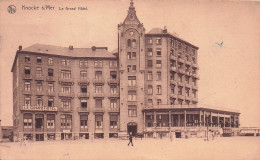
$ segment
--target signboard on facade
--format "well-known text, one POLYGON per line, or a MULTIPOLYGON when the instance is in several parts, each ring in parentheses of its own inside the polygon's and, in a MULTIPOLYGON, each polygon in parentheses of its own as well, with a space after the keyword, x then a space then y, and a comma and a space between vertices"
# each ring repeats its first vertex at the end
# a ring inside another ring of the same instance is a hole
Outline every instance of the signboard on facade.
POLYGON ((51 107, 37 106, 21 106, 21 110, 36 111, 58 111, 58 108, 56 107, 51 107))

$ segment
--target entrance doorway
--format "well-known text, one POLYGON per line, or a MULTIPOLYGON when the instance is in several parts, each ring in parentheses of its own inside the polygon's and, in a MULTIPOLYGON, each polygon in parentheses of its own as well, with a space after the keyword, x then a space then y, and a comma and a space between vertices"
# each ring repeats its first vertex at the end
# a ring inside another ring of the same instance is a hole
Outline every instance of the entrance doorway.
POLYGON ((35 126, 36 132, 39 132, 43 131, 43 115, 41 114, 36 114, 35 119, 35 126))
POLYGON ((175 132, 176 139, 177 138, 181 138, 181 132, 175 132))
POLYGON ((133 136, 135 136, 137 132, 137 123, 133 122, 131 122, 127 124, 127 132, 130 133, 131 132, 133 136))
POLYGON ((36 141, 44 141, 44 134, 36 134, 36 141))

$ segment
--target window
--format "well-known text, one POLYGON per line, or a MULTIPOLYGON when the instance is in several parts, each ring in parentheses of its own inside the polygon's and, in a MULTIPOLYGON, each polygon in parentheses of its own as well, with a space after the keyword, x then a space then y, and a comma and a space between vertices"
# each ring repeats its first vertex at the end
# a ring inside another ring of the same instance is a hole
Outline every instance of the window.
POLYGON ((157 72, 156 76, 156 80, 160 81, 161 79, 161 72, 157 72))
POLYGON ((48 107, 54 107, 54 99, 52 98, 48 98, 48 107))
POLYGON ((136 91, 134 90, 129 90, 128 93, 128 101, 136 101, 136 91))
POLYGON ((102 122, 103 124, 103 116, 101 115, 95 115, 95 119, 96 129, 102 129, 103 127, 102 122))
POLYGON ((186 62, 187 61, 189 60, 189 56, 187 54, 185 57, 186 62))
POLYGON ((129 73, 131 69, 131 65, 127 65, 127 70, 129 73))
POLYGON ((173 105, 175 104, 176 99, 175 98, 171 98, 170 100, 170 104, 173 105))
POLYGON ((157 49, 156 50, 156 54, 157 56, 161 56, 161 49, 159 48, 157 49))
POLYGON ((181 54, 182 53, 178 52, 178 58, 181 58, 181 54))
POLYGON ((87 100, 85 99, 81 99, 80 101, 81 105, 81 108, 87 108, 87 100))
POLYGON ((136 77, 134 76, 128 76, 128 86, 136 86, 136 77))
POLYGON ((87 93, 87 86, 83 85, 79 87, 82 87, 80 89, 82 94, 83 93, 87 93))
POLYGON ((185 92, 186 96, 189 96, 189 91, 190 89, 189 88, 185 88, 185 92))
POLYGON ((103 61, 94 61, 94 67, 103 67, 103 61))
POLYGON ((30 56, 26 56, 25 58, 25 62, 30 62, 30 56))
POLYGON ((156 60, 156 66, 157 68, 161 68, 162 66, 161 60, 156 60))
POLYGON ((29 97, 25 97, 24 102, 25 102, 25 106, 31 106, 31 98, 29 97))
POLYGON ((25 74, 31 74, 31 68, 29 67, 25 67, 24 75, 25 74))
POLYGON ((196 68, 192 68, 192 74, 196 74, 196 68))
POLYGON ((70 60, 61 60, 62 67, 63 66, 70 66, 70 60))
POLYGON ((181 95, 182 95, 182 88, 184 87, 178 86, 178 94, 181 95))
POLYGON ((72 115, 66 115, 68 114, 64 115, 61 115, 61 128, 64 129, 71 129, 72 127, 72 115))
POLYGON ((130 47, 131 47, 131 39, 128 39, 127 42, 127 46, 130 47))
POLYGON ((43 101, 41 97, 37 97, 36 100, 37 107, 38 106, 42 106, 43 105, 43 101))
POLYGON ((95 78, 98 79, 102 79, 102 71, 96 71, 95 74, 95 78))
POLYGON ((152 60, 148 60, 147 63, 148 63, 147 66, 149 67, 153 67, 152 60))
POLYGON ((130 59, 136 59, 136 52, 127 52, 127 58, 130 59))
POLYGON ((185 46, 185 51, 188 52, 188 46, 185 46))
POLYGON ((171 91, 171 94, 174 94, 175 92, 175 85, 171 85, 170 87, 171 91))
POLYGON ((137 116, 137 106, 133 105, 129 105, 128 108, 128 116, 130 117, 137 116))
POLYGON ((96 99, 95 102, 97 108, 102 108, 102 99, 96 99))
POLYGON ((176 61, 175 60, 171 60, 170 63, 170 67, 176 67, 176 61))
POLYGON ((52 83, 48 83, 48 92, 54 92, 54 84, 52 83))
POLYGON ((182 63, 178 63, 178 69, 182 69, 183 68, 183 64, 182 63))
POLYGON ((196 63, 196 60, 193 56, 192 61, 194 63, 196 63))
POLYGON ((152 56, 153 55, 152 48, 148 48, 147 51, 147 56, 152 56))
POLYGON ((42 57, 37 57, 37 63, 40 64, 42 63, 42 57))
POLYGON ((110 61, 109 64, 110 67, 117 67, 117 61, 110 61))
POLYGON ((32 128, 32 114, 26 113, 23 115, 23 119, 24 123, 22 124, 24 124, 24 128, 27 129, 28 128, 32 128))
POLYGON ((159 45, 161 45, 162 41, 162 39, 161 38, 157 38, 156 40, 156 44, 159 45))
POLYGON ((152 44, 153 42, 152 38, 149 38, 148 40, 148 44, 152 44))
POLYGON ((65 109, 70 109, 71 107, 71 100, 67 99, 63 99, 62 102, 62 108, 65 109))
POLYGON ((153 94, 153 86, 152 85, 148 85, 147 95, 148 94, 153 94))
POLYGON ((131 30, 129 34, 132 36, 134 35, 134 32, 132 31, 131 30))
POLYGON ((24 85, 24 90, 26 91, 30 91, 31 89, 31 83, 29 82, 25 82, 24 85))
POLYGON ((174 46, 174 40, 172 38, 170 41, 170 44, 173 48, 174 46))
POLYGON ((116 115, 110 115, 110 128, 112 128, 116 129, 117 127, 118 116, 116 115))
POLYGON ((189 84, 189 77, 187 76, 185 76, 186 83, 189 84))
POLYGON ((149 71, 147 74, 147 80, 152 80, 153 79, 153 75, 152 72, 149 71))
POLYGON ((102 93, 102 85, 96 85, 95 88, 95 93, 102 93))
POLYGON ((162 92, 161 85, 157 85, 157 94, 162 94, 162 92))
POLYGON ((117 86, 115 85, 111 85, 110 88, 110 93, 115 94, 113 93, 117 93, 117 86))
POLYGON ((62 70, 61 73, 61 77, 65 79, 70 79, 71 77, 71 71, 66 70, 62 70))
POLYGON ((135 73, 136 71, 136 65, 132 65, 132 69, 135 73))
POLYGON ((112 79, 116 79, 117 77, 117 72, 115 71, 110 71, 110 78, 112 79))
POLYGON ((86 129, 88 125, 87 126, 88 119, 88 115, 80 115, 80 128, 82 129, 86 129))
POLYGON ((136 65, 127 65, 127 71, 130 72, 136 72, 136 65))
POLYGON ((87 71, 80 71, 80 78, 82 79, 86 79, 87 77, 87 71))
POLYGON ((113 108, 117 108, 117 100, 115 99, 111 99, 110 102, 110 107, 113 108))
POLYGON ((86 60, 80 60, 79 62, 79 66, 82 67, 87 67, 88 65, 88 61, 86 60))
POLYGON ((182 82, 182 74, 178 74, 179 81, 182 82))
POLYGON ((181 43, 178 43, 178 49, 181 49, 181 43))
POLYGON ((194 78, 192 78, 192 82, 195 87, 196 85, 196 79, 194 78))
POLYGON ((190 103, 190 101, 186 100, 185 101, 186 105, 189 105, 190 103))
POLYGON ((52 69, 48 69, 48 76, 54 76, 54 70, 52 69))
POLYGON ((185 68, 185 72, 189 72, 190 70, 190 69, 189 65, 186 65, 185 68))
POLYGON ((42 91, 43 89, 42 83, 36 83, 36 90, 38 91, 42 91))
POLYGON ((179 105, 182 105, 183 101, 182 99, 178 99, 179 105))
POLYGON ((196 97, 196 90, 192 90, 193 97, 197 98, 196 97))
POLYGON ((132 47, 134 47, 135 49, 136 45, 136 39, 133 39, 132 42, 132 47))
POLYGON ((175 73, 174 72, 170 72, 170 80, 175 80, 175 73))
POLYGON ((157 105, 161 105, 162 101, 161 103, 161 99, 158 99, 156 100, 157 102, 156 101, 157 105))
POLYGON ((50 129, 55 127, 55 115, 53 114, 47 114, 47 128, 49 128, 50 129))
POLYGON ((147 101, 148 105, 149 106, 153 106, 153 100, 152 99, 148 99, 148 103, 147 101))
POLYGON ((42 68, 38 67, 36 69, 36 76, 41 77, 42 75, 42 68))
POLYGON ((63 85, 61 89, 63 90, 61 90, 63 94, 64 93, 71 93, 71 86, 69 85, 63 85))
POLYGON ((48 58, 48 65, 53 65, 53 58, 48 58))

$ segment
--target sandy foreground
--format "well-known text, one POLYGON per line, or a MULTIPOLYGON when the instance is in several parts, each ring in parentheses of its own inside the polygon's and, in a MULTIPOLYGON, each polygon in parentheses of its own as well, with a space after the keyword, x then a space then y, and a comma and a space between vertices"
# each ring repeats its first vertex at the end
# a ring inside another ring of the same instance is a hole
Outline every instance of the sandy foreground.
POLYGON ((209 141, 205 141, 201 138, 183 139, 174 139, 172 142, 168 139, 158 140, 160 139, 133 139, 134 146, 127 146, 128 141, 126 140, 110 139, 104 140, 79 140, 75 141, 69 140, 65 141, 37 142, 28 142, 26 146, 21 146, 19 142, 11 143, 0 143, 0 159, 4 160, 8 159, 17 160, 21 159, 42 160, 52 159, 57 160, 87 159, 93 160, 94 159, 106 159, 113 160, 117 159, 132 160, 156 160, 160 159, 179 160, 221 160, 260 160, 260 137, 222 137, 209 141))

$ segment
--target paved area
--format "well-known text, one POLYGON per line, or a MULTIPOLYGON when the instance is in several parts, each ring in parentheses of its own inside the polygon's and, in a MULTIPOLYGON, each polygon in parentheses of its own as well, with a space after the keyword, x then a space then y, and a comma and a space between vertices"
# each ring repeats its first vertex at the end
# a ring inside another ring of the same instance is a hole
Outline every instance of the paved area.
POLYGON ((25 159, 36 160, 34 159, 45 160, 50 159, 61 160, 84 159, 108 159, 114 160, 118 159, 127 160, 169 160, 232 160, 260 160, 260 137, 222 137, 211 141, 205 141, 201 138, 183 139, 174 139, 172 142, 168 139, 159 140, 153 139, 133 140, 134 146, 127 146, 128 141, 126 140, 109 139, 105 140, 93 140, 95 141, 87 140, 70 141, 36 142, 28 142, 26 146, 21 146, 19 142, 13 143, 0 143, 0 159, 3 160, 10 159, 14 160, 25 159))

